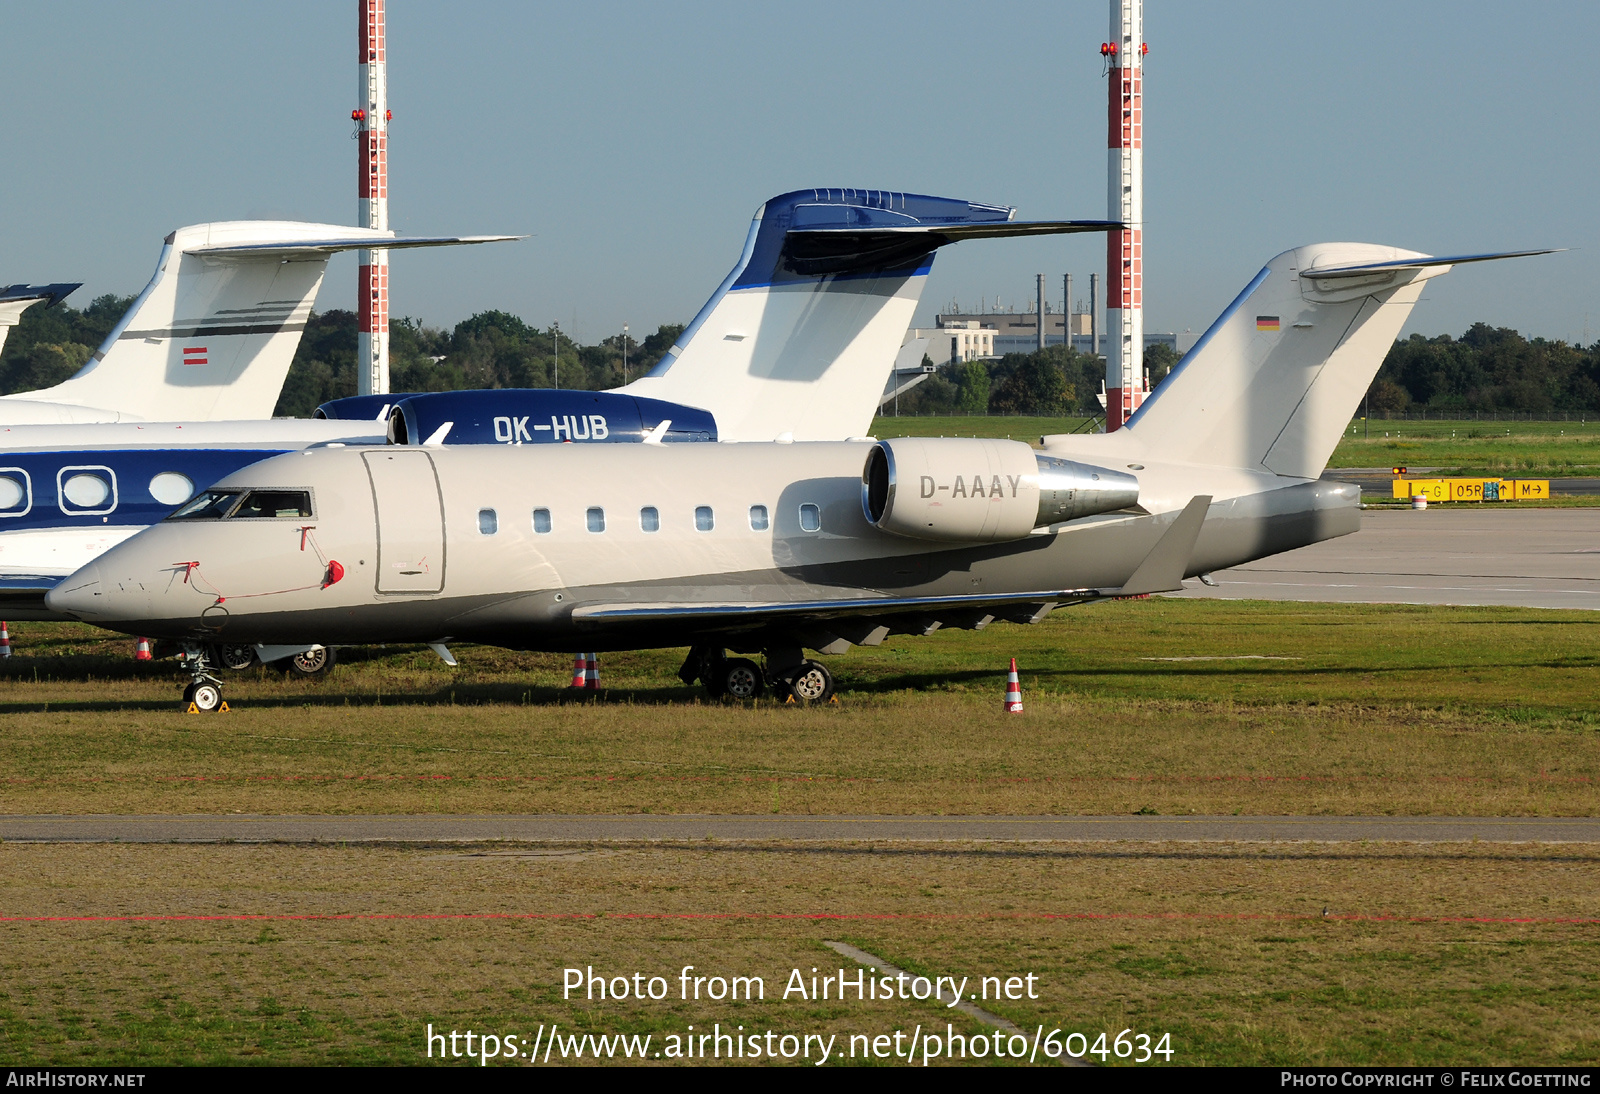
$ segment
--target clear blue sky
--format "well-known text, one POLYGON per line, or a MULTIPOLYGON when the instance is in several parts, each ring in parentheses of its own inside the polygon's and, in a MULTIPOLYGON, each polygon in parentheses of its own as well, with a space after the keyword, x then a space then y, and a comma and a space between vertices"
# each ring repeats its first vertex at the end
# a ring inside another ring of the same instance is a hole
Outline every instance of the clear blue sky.
MULTIPOLYGON (((492 306, 596 340, 629 322, 636 333, 690 318, 732 264, 754 208, 768 195, 811 185, 908 190, 1013 204, 1022 218, 1105 216, 1105 89, 1097 47, 1109 34, 1106 2, 733 4, 390 2, 391 218, 402 232, 531 232, 522 244, 394 256, 393 312, 445 325, 492 306)), ((1557 339, 1600 338, 1600 206, 1594 192, 1600 166, 1599 6, 1592 3, 1356 2, 1329 4, 1147 1, 1147 330, 1203 329, 1268 258, 1296 244, 1343 238, 1440 253, 1565 245, 1567 254, 1457 270, 1428 289, 1409 329, 1457 334, 1476 318, 1557 339)), ((256 216, 355 222, 355 5, 353 0, 251 4, 149 0, 139 4, 11 2, 4 7, 0 281, 83 280, 78 305, 103 292, 134 293, 147 281, 163 234, 180 224, 256 216)), ((1036 273, 1086 275, 1104 262, 1098 236, 1072 240, 968 243, 941 254, 924 298, 922 321, 950 299, 1026 301, 1036 273)), ((352 306, 355 262, 346 256, 333 263, 318 306, 352 306)))

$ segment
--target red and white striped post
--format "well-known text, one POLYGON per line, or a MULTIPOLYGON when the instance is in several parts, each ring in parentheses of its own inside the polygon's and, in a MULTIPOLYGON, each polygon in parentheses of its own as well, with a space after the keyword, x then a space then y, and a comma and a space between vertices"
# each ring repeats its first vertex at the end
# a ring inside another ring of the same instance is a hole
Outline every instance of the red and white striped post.
MULTIPOLYGON (((358 0, 358 92, 362 104, 351 113, 358 126, 358 211, 360 227, 388 230, 387 191, 388 126, 391 115, 387 106, 385 0, 358 0)), ((359 310, 357 380, 357 394, 380 394, 389 392, 388 256, 386 249, 360 250, 358 284, 359 310)))
POLYGON ((1147 50, 1143 37, 1142 0, 1110 0, 1111 41, 1101 45, 1101 52, 1108 62, 1108 217, 1128 226, 1107 234, 1107 281, 1106 432, 1120 428, 1140 405, 1149 389, 1143 366, 1142 277, 1142 63, 1147 50))

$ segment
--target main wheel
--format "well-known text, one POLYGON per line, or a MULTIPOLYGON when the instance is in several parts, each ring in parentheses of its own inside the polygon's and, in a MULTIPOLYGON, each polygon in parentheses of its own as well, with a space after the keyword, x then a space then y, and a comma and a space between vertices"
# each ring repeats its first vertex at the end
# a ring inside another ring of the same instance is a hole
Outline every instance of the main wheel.
POLYGON ((319 647, 293 656, 282 662, 290 673, 303 677, 312 677, 327 673, 336 663, 336 654, 331 647, 319 647))
POLYGON ((718 671, 721 693, 735 700, 752 700, 760 697, 764 689, 763 676, 758 666, 752 661, 742 658, 735 658, 723 662, 718 671))
POLYGON ((256 652, 253 646, 246 644, 220 644, 212 648, 212 660, 230 670, 241 671, 252 666, 256 660, 256 652))
POLYGON ((190 701, 202 712, 212 712, 218 709, 222 701, 220 689, 209 683, 202 683, 193 687, 190 696, 190 701))
POLYGON ((803 662, 796 674, 789 682, 788 687, 791 695, 798 701, 809 703, 825 703, 833 696, 835 689, 834 681, 828 669, 819 662, 807 660, 803 662))

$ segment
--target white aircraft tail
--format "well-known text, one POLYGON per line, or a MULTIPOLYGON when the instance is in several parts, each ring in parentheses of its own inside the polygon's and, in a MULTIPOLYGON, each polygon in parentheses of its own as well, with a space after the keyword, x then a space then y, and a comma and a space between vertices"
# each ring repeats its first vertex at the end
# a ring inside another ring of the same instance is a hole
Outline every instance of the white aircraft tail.
POLYGON ((399 238, 391 232, 315 223, 236 221, 179 228, 167 237, 153 278, 82 370, 54 388, 8 396, 0 406, 0 420, 26 420, 32 403, 51 420, 76 420, 73 408, 92 408, 107 420, 195 421, 261 419, 271 417, 331 254, 340 250, 436 246, 516 238, 504 236, 399 238))
POLYGON ((1419 296, 1424 282, 1457 264, 1548 252, 1538 251, 1439 257, 1365 243, 1324 243, 1297 248, 1275 257, 1231 304, 1125 426, 1151 459, 1261 470, 1301 478, 1318 478, 1419 296))
POLYGON ((699 407, 714 414, 721 440, 769 441, 785 433, 797 440, 836 440, 868 433, 938 247, 965 239, 1107 230, 1115 225, 1105 221, 1014 222, 1014 209, 931 196, 852 189, 795 191, 769 200, 756 212, 739 262, 665 357, 648 375, 622 389, 632 394, 699 407))

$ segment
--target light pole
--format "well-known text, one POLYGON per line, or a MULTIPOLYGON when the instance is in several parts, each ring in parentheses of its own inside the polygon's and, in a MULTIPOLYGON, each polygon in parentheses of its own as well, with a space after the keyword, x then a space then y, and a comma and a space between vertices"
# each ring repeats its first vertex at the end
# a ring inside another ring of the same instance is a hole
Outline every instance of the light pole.
POLYGON ((628 336, 629 326, 625 322, 623 325, 623 338, 622 342, 624 381, 625 386, 628 382, 628 336))
POLYGON ((552 327, 553 351, 553 383, 555 388, 559 390, 559 322, 553 322, 552 327))

